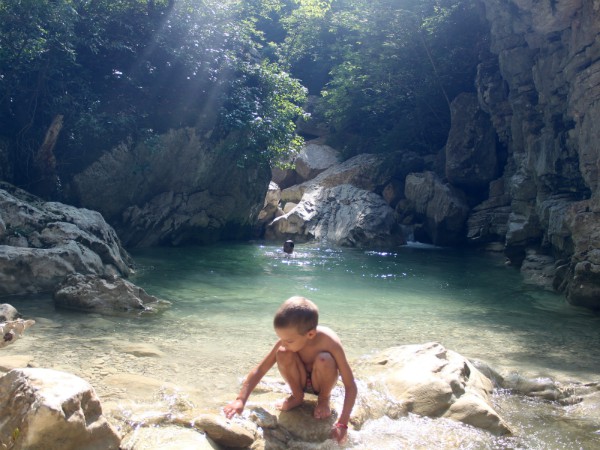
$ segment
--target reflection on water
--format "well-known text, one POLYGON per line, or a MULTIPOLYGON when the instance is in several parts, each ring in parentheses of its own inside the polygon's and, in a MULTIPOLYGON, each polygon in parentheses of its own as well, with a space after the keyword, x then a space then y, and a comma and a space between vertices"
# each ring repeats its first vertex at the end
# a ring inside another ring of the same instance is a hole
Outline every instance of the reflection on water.
MULTIPOLYGON (((54 310, 50 296, 7 299, 25 315, 39 320, 25 337, 2 354, 30 354, 34 365, 64 369, 87 378, 105 401, 118 401, 133 394, 113 380, 123 374, 135 374, 175 383, 192 392, 193 401, 214 409, 237 393, 239 379, 268 351, 276 339, 271 325, 272 315, 282 301, 293 295, 304 295, 320 305, 321 323, 337 330, 351 359, 395 345, 435 341, 470 358, 480 359, 502 371, 516 370, 527 376, 549 376, 562 380, 597 381, 600 364, 600 317, 566 305, 562 297, 523 285, 518 272, 503 265, 504 260, 430 247, 404 247, 390 253, 296 245, 294 258, 285 257, 278 245, 225 244, 208 247, 149 249, 132 252, 138 268, 132 280, 152 294, 171 301, 174 306, 161 317, 126 318, 94 316, 54 310), (143 358, 128 349, 129 344, 144 344, 156 353, 143 358)), ((592 448, 586 446, 600 444, 599 424, 573 424, 565 420, 566 412, 554 405, 498 395, 496 401, 503 414, 527 439, 521 448, 592 448)), ((378 421, 369 424, 372 432, 356 434, 353 446, 358 448, 420 448, 407 443, 426 439, 423 449, 433 445, 423 418, 408 418, 389 424, 378 421), (372 433, 379 441, 374 447, 372 433)), ((507 444, 480 431, 466 430, 464 425, 436 423, 438 439, 448 441, 439 448, 520 448, 514 440, 507 444)))

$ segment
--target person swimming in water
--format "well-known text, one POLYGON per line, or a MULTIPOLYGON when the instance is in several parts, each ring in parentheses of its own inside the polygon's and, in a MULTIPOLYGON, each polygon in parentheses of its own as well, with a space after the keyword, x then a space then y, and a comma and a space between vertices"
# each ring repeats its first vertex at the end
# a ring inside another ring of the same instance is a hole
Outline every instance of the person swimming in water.
POLYGON ((294 248, 294 242, 291 240, 286 240, 283 245, 283 252, 289 255, 293 254, 294 248))

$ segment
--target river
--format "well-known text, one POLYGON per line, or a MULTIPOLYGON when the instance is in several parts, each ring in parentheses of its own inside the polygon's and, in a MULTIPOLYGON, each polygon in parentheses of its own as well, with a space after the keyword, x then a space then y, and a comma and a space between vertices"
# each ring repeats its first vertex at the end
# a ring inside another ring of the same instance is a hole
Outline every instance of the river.
MULTIPOLYGON (((435 341, 471 359, 481 360, 503 373, 516 372, 527 377, 550 377, 564 384, 600 382, 600 316, 568 305, 562 296, 523 284, 519 271, 505 265, 502 257, 414 244, 384 252, 297 244, 294 257, 286 257, 278 246, 251 242, 200 247, 139 249, 132 252, 137 268, 132 280, 150 293, 174 303, 161 317, 103 317, 55 310, 49 296, 16 297, 11 301, 27 318, 34 317, 38 322, 25 336, 2 354, 28 354, 33 360, 33 365, 67 370, 87 378, 106 402, 120 402, 128 393, 108 381, 120 373, 130 373, 170 382, 192 391, 191 401, 215 410, 236 396, 240 378, 259 361, 277 339, 272 328, 272 314, 286 298, 298 294, 312 299, 320 308, 320 323, 337 330, 350 361, 391 346, 435 341), (133 343, 152 346, 159 353, 153 357, 137 357, 123 349, 133 343)), ((495 407, 515 431, 515 438, 499 438, 460 424, 411 416, 394 421, 381 419, 367 424, 362 431, 351 433, 349 448, 478 448, 587 449, 600 448, 600 425, 597 414, 586 417, 571 411, 568 406, 497 392, 494 398, 495 407)))

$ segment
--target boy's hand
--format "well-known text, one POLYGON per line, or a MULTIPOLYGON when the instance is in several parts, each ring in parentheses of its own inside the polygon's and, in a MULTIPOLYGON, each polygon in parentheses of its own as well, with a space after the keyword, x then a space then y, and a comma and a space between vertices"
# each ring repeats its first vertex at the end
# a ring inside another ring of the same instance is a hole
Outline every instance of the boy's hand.
POLYGON ((223 408, 224 413, 227 418, 230 419, 237 414, 241 414, 244 408, 244 404, 241 400, 237 399, 231 402, 223 408))
POLYGON ((341 427, 334 425, 331 431, 331 437, 336 440, 339 444, 344 444, 347 440, 347 428, 341 427))

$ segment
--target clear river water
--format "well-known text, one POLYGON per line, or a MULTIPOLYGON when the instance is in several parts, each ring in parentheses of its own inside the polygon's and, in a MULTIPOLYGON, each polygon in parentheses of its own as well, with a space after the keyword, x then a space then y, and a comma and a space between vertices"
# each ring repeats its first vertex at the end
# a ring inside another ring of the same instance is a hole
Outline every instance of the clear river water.
MULTIPOLYGON (((254 243, 221 244, 203 247, 139 249, 132 252, 138 270, 131 280, 154 295, 172 302, 172 308, 158 317, 110 317, 55 310, 49 295, 8 299, 24 316, 38 320, 20 341, 4 350, 2 355, 29 355, 34 366, 59 368, 81 375, 91 382, 104 402, 120 402, 136 395, 114 381, 121 374, 131 374, 172 383, 190 390, 190 401, 215 411, 237 394, 240 380, 262 357, 276 341, 271 319, 278 306, 291 295, 302 295, 316 302, 320 309, 321 323, 334 329, 341 338, 350 361, 392 346, 435 341, 471 359, 483 360, 501 373, 516 372, 527 377, 551 377, 566 386, 600 382, 600 316, 568 305, 562 296, 523 284, 519 271, 505 265, 502 257, 432 247, 416 244, 385 252, 299 244, 293 257, 286 257, 278 245, 254 243), (126 349, 133 343, 157 349, 157 354, 147 358, 126 349)), ((515 437, 497 437, 455 422, 409 416, 398 420, 380 419, 368 423, 361 431, 351 432, 348 448, 373 449, 443 448, 480 449, 600 449, 600 412, 499 392, 494 395, 494 405, 515 431, 515 437)), ((161 405, 156 408, 170 408, 168 401, 161 405)))

